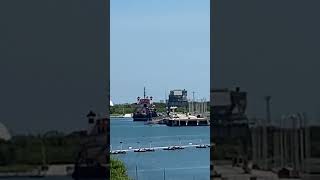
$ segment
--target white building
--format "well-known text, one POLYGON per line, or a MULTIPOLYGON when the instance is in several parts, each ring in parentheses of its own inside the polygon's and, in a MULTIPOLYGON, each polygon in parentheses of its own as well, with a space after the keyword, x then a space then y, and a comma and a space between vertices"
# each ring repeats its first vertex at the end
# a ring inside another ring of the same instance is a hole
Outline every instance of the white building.
POLYGON ((7 128, 0 122, 0 139, 5 140, 10 140, 11 138, 11 136, 7 128))

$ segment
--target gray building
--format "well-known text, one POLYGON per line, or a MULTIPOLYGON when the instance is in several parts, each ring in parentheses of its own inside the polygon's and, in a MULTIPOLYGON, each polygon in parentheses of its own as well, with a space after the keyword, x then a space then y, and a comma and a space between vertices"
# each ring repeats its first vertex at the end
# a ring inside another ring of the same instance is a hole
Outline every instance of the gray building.
POLYGON ((187 90, 183 89, 185 90, 171 90, 169 95, 168 104, 169 108, 171 106, 182 107, 186 107, 188 106, 187 91, 187 90))

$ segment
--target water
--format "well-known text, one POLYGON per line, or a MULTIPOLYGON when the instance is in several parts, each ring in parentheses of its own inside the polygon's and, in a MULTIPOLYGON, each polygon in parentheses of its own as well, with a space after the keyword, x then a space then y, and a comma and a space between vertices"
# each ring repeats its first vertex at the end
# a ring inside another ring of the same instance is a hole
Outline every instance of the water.
MULTIPOLYGON (((165 175, 165 180, 209 180, 210 172, 210 155, 209 148, 202 149, 198 149, 194 147, 190 147, 182 150, 171 151, 157 150, 154 152, 147 152, 143 153, 127 152, 127 154, 111 155, 125 162, 129 176, 136 179, 136 167, 137 169, 138 180, 163 180, 165 175)), ((190 143, 197 144, 202 143, 210 143, 209 126, 197 127, 170 127, 163 125, 146 125, 142 122, 134 122, 130 119, 111 119, 111 146, 113 150, 121 148, 121 141, 122 143, 123 149, 127 149, 131 146, 132 148, 147 147, 151 144, 153 147, 160 146, 180 145, 187 145, 190 143)))

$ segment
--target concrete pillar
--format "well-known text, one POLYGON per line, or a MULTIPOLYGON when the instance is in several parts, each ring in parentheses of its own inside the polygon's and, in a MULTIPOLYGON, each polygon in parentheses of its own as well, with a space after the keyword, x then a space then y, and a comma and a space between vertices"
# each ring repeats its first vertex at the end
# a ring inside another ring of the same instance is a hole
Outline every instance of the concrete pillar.
POLYGON ((284 166, 286 166, 288 162, 288 152, 287 143, 288 145, 287 140, 287 135, 289 132, 287 128, 286 129, 286 124, 287 118, 285 118, 283 124, 283 129, 284 127, 283 132, 283 152, 284 162, 284 166))
POLYGON ((311 154, 309 153, 311 153, 310 148, 310 129, 308 121, 308 117, 307 117, 306 113, 303 113, 304 124, 305 134, 305 164, 304 166, 307 173, 310 171, 309 168, 309 166, 307 162, 310 158, 311 154))
POLYGON ((274 167, 278 167, 279 165, 279 137, 278 139, 279 134, 278 130, 279 130, 276 126, 273 131, 273 159, 274 163, 273 165, 274 167))
POLYGON ((264 145, 263 136, 263 129, 262 124, 259 128, 259 166, 262 168, 264 168, 264 161, 263 150, 264 146, 262 145, 264 145))
POLYGON ((305 145, 304 140, 304 128, 303 115, 301 114, 299 114, 299 138, 300 144, 299 142, 300 148, 300 159, 299 161, 301 169, 299 170, 302 172, 304 172, 305 169, 304 164, 304 143, 305 145))
POLYGON ((267 135, 268 135, 267 129, 267 125, 266 121, 264 121, 263 126, 263 147, 262 151, 264 163, 264 169, 268 169, 268 147, 269 149, 268 144, 268 139, 267 135))
POLYGON ((284 167, 284 138, 283 123, 284 117, 281 117, 280 122, 279 134, 280 146, 280 155, 279 153, 280 159, 280 166, 281 168, 284 167))
POLYGON ((257 147, 256 140, 257 137, 256 132, 256 127, 254 127, 251 129, 251 133, 252 147, 252 159, 253 163, 256 163, 257 159, 257 149, 256 145, 257 147))
POLYGON ((293 147, 294 153, 294 165, 296 171, 300 170, 301 166, 300 168, 299 154, 300 146, 298 132, 298 124, 297 117, 298 119, 297 115, 294 115, 293 120, 293 127, 294 137, 293 135, 294 141, 294 145, 293 143, 294 149, 293 147))

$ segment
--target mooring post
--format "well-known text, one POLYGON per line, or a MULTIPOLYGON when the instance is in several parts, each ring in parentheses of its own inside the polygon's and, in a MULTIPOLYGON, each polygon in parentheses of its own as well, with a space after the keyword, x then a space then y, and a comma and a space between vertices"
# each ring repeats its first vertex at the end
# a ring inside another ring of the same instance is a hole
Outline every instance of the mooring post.
POLYGON ((138 176, 137 165, 136 166, 136 180, 138 180, 138 176))

